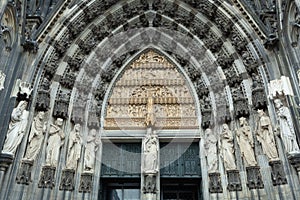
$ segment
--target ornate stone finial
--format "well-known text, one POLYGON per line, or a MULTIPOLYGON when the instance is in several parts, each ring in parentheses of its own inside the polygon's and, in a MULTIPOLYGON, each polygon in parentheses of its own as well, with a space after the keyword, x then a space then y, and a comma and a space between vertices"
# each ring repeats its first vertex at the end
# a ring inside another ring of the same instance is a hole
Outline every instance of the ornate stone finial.
POLYGON ((4 89, 4 85, 6 77, 6 75, 4 74, 5 73, 0 70, 0 91, 4 89))
POLYGON ((33 90, 30 83, 24 82, 22 81, 19 86, 19 94, 26 99, 30 99, 29 98, 33 90))

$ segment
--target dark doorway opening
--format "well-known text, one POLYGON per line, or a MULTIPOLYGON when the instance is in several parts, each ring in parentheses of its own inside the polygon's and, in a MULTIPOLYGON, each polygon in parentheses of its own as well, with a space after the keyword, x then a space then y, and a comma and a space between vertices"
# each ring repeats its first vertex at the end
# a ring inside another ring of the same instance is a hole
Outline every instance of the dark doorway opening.
POLYGON ((181 178, 177 179, 161 179, 161 200, 198 200, 202 199, 201 196, 201 192, 200 188, 201 179, 196 179, 181 178))

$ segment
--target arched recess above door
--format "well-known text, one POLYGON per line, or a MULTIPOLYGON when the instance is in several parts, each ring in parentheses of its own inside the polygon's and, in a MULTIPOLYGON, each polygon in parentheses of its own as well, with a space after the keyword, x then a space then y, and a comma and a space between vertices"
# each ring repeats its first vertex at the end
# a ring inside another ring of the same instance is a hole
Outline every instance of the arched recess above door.
POLYGON ((152 123, 157 129, 198 129, 199 125, 196 110, 195 101, 185 76, 178 71, 174 65, 170 63, 166 57, 151 49, 147 49, 136 59, 123 69, 114 85, 110 96, 107 103, 105 116, 104 129, 111 130, 115 130, 146 129, 147 123, 152 123))

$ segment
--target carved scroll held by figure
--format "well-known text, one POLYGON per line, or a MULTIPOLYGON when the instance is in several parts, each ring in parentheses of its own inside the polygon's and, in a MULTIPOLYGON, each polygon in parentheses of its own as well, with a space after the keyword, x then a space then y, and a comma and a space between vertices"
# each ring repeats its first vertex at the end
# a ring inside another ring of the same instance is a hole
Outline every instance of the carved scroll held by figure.
POLYGON ((0 69, 0 91, 4 89, 4 85, 6 77, 6 76, 0 69))
POLYGON ((68 151, 67 155, 66 168, 76 170, 78 161, 80 157, 81 153, 81 148, 82 140, 80 132, 81 125, 80 124, 76 124, 74 127, 74 128, 70 133, 69 138, 68 151))
POLYGON ((146 137, 145 138, 143 143, 144 157, 144 170, 143 168, 144 173, 157 173, 159 169, 158 168, 158 147, 159 143, 158 142, 158 138, 155 132, 152 132, 151 128, 148 128, 146 137))
POLYGON ((236 168, 235 158, 234 153, 234 144, 232 132, 227 124, 223 124, 222 127, 222 131, 220 136, 221 138, 221 142, 220 147, 221 157, 223 158, 224 164, 226 170, 235 170, 236 168))
POLYGON ((96 153, 98 150, 100 143, 101 143, 100 140, 98 140, 96 135, 97 133, 96 129, 91 129, 87 138, 87 143, 85 147, 84 165, 84 170, 89 171, 93 171, 95 163, 96 153))
POLYGON ((21 143, 24 136, 26 127, 27 125, 29 112, 26 109, 28 103, 25 101, 20 101, 17 107, 13 109, 11 116, 11 119, 5 142, 3 148, 2 153, 7 153, 12 154, 14 155, 20 143, 21 143))
POLYGON ((28 144, 25 156, 24 158, 30 160, 35 160, 41 148, 44 138, 44 133, 46 132, 46 128, 47 122, 45 122, 45 113, 42 111, 40 111, 36 116, 33 121, 32 123, 28 141, 28 144))
POLYGON ((204 140, 205 155, 207 160, 208 172, 211 173, 216 172, 218 167, 217 162, 217 139, 215 135, 212 131, 212 130, 208 128, 208 129, 205 130, 205 142, 204 140))
POLYGON ((289 110, 288 107, 284 106, 281 100, 280 99, 276 99, 274 100, 276 111, 277 109, 277 113, 280 129, 280 136, 283 142, 285 149, 287 153, 295 152, 299 152, 299 147, 297 143, 294 127, 292 120, 292 118, 289 110))
POLYGON ((274 137, 272 129, 271 121, 270 119, 263 110, 258 110, 259 118, 258 123, 257 134, 256 132, 257 139, 261 144, 263 151, 267 156, 270 161, 274 160, 278 160, 278 155, 277 151, 274 137))
POLYGON ((64 141, 65 135, 62 129, 63 121, 63 119, 59 118, 58 117, 55 123, 50 125, 49 136, 46 152, 46 165, 49 165, 53 167, 57 167, 55 166, 57 165, 61 147, 64 143, 64 141))
POLYGON ((246 118, 242 117, 239 119, 240 125, 241 126, 236 132, 237 139, 240 149, 241 153, 243 158, 246 163, 244 164, 248 167, 249 166, 256 166, 257 164, 253 148, 254 148, 254 143, 251 131, 249 126, 246 120, 246 118))
POLYGON ((147 110, 146 116, 145 123, 147 127, 151 127, 155 125, 155 121, 156 121, 154 113, 154 100, 152 92, 148 92, 147 109, 147 110))

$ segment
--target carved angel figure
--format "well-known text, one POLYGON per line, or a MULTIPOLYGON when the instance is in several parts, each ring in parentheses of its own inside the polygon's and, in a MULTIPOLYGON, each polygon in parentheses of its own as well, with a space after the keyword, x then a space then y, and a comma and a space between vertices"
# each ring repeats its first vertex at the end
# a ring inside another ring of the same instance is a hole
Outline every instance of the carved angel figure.
POLYGON ((43 111, 40 111, 36 116, 33 121, 32 123, 28 141, 28 144, 25 156, 26 159, 31 160, 35 160, 39 152, 44 139, 44 134, 46 131, 46 126, 47 122, 44 122, 45 114, 43 111))
POLYGON ((227 170, 232 170, 236 169, 235 159, 234 152, 234 146, 232 132, 227 124, 223 124, 222 127, 222 131, 220 136, 221 138, 221 149, 220 147, 221 156, 223 159, 226 171, 227 170))
POLYGON ((63 119, 59 118, 58 117, 55 123, 56 124, 51 124, 50 127, 49 134, 48 143, 46 151, 47 151, 46 160, 46 165, 49 165, 55 167, 57 165, 61 147, 64 143, 65 134, 64 133, 62 129, 63 121, 63 119))
POLYGON ((299 152, 299 147, 297 143, 294 127, 292 120, 292 118, 289 110, 288 107, 284 106, 280 99, 274 99, 275 107, 277 110, 277 114, 279 122, 280 130, 280 136, 282 140, 285 147, 286 152, 290 153, 291 152, 299 152))
POLYGON ((82 141, 80 131, 81 126, 80 124, 76 124, 74 127, 74 128, 70 133, 69 138, 68 151, 67 155, 66 168, 76 170, 78 161, 80 157, 81 153, 81 147, 82 141))
POLYGON ((84 165, 84 169, 87 171, 91 171, 94 169, 95 157, 97 151, 99 147, 100 142, 96 137, 97 132, 96 131, 95 129, 91 129, 87 138, 87 143, 85 147, 84 165))
POLYGON ((205 142, 204 140, 205 155, 207 160, 208 172, 213 172, 217 171, 217 166, 218 168, 217 161, 217 139, 215 135, 212 131, 211 129, 206 129, 205 132, 205 142))
POLYGON ((263 110, 258 110, 259 118, 258 123, 257 134, 256 132, 257 139, 261 144, 263 151, 267 156, 269 159, 270 160, 274 160, 278 159, 278 155, 277 151, 274 137, 272 129, 271 121, 270 119, 263 110))
POLYGON ((242 156, 245 161, 246 166, 253 166, 257 165, 257 164, 253 148, 254 146, 254 144, 252 134, 249 126, 246 120, 246 118, 242 117, 239 119, 240 125, 241 127, 237 129, 236 133, 237 137, 237 139, 241 152, 242 156))
POLYGON ((15 154, 16 151, 23 138, 25 131, 27 125, 29 112, 26 109, 28 103, 25 101, 20 101, 17 107, 13 109, 11 116, 11 120, 9 126, 2 152, 5 153, 15 154))

